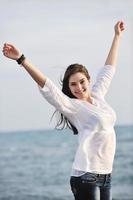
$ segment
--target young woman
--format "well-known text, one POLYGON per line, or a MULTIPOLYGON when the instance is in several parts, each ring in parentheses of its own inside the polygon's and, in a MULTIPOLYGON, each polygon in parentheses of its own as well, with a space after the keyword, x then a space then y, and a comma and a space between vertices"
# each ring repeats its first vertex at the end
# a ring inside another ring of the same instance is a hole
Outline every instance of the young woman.
POLYGON ((115 135, 114 128, 116 117, 115 113, 107 103, 104 98, 109 88, 109 86, 115 72, 116 65, 119 45, 121 34, 124 29, 124 24, 122 21, 118 21, 114 27, 115 32, 112 44, 104 66, 99 72, 95 83, 91 89, 90 86, 90 76, 87 70, 83 65, 77 64, 73 64, 68 67, 65 72, 62 84, 62 91, 59 90, 49 78, 44 75, 26 59, 24 55, 14 46, 10 44, 4 44, 3 51, 5 57, 15 60, 24 67, 39 86, 39 89, 45 99, 56 108, 56 110, 60 112, 60 119, 57 126, 64 125, 62 126, 67 126, 73 130, 74 134, 78 134, 79 139, 79 143, 72 168, 72 172, 70 180, 71 188, 75 198, 75 200, 111 200, 111 174, 115 151, 115 135))

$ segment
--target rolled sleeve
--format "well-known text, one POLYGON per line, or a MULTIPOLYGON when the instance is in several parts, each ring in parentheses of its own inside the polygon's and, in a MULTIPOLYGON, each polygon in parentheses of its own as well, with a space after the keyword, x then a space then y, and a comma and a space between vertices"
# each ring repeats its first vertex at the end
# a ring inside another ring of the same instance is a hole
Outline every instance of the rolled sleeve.
POLYGON ((99 72, 97 76, 96 81, 92 88, 92 93, 96 95, 99 95, 104 97, 108 91, 109 87, 115 72, 115 67, 114 67, 110 65, 105 65, 99 72))
POLYGON ((46 78, 46 81, 44 86, 42 89, 39 85, 39 90, 43 97, 52 105, 59 111, 63 113, 64 114, 68 115, 69 114, 74 114, 76 111, 75 102, 74 104, 74 99, 72 99, 67 96, 57 87, 55 85, 49 78, 46 78))

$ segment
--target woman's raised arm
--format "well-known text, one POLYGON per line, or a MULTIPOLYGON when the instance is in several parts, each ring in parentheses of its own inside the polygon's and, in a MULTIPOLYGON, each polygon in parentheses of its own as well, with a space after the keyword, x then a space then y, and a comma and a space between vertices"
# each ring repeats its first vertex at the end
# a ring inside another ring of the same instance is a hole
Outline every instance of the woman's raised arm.
POLYGON ((22 55, 18 49, 13 45, 11 44, 6 44, 8 43, 4 44, 3 48, 3 52, 4 56, 13 60, 17 60, 16 61, 21 58, 23 59, 21 61, 20 59, 21 66, 23 66, 26 70, 36 82, 38 84, 42 87, 44 86, 46 79, 46 78, 42 72, 34 66, 23 56, 22 55))
POLYGON ((115 32, 115 33, 111 47, 105 63, 105 65, 109 65, 116 66, 118 55, 119 45, 121 37, 122 32, 125 28, 124 23, 122 21, 118 21, 115 26, 114 28, 115 32))

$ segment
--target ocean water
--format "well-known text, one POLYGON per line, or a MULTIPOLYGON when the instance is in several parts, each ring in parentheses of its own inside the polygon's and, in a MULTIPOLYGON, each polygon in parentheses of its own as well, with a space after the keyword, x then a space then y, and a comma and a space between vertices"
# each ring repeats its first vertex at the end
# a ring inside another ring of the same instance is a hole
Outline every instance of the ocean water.
MULTIPOLYGON (((21 131, 9 133, 0 133, 0 200, 74 200, 69 185, 69 181, 71 170, 72 163, 76 149, 77 145, 77 136, 74 136, 69 130, 61 131, 42 130, 40 131, 29 131, 21 132, 21 131)), ((116 127, 117 145, 116 154, 114 164, 112 187, 113 193, 113 199, 126 200, 133 200, 133 126, 120 126, 116 127)))

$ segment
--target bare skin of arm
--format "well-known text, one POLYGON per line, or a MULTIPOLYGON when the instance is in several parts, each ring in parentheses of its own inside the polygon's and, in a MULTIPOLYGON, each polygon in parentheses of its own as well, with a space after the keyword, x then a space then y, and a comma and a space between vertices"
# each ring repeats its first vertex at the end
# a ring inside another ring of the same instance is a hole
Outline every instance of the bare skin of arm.
POLYGON ((111 47, 109 53, 105 62, 105 65, 112 65, 114 68, 116 65, 118 56, 118 52, 120 43, 121 35, 122 35, 122 31, 125 29, 124 24, 122 21, 118 21, 115 26, 114 28, 115 32, 115 33, 111 47))
POLYGON ((31 76, 36 82, 36 83, 42 87, 42 89, 45 84, 46 80, 46 78, 42 72, 37 68, 31 64, 29 62, 26 58, 22 63, 22 65, 31 76))
MULTIPOLYGON (((42 87, 45 85, 46 78, 44 74, 37 68, 30 63, 26 58, 22 63, 21 65, 25 68, 25 69, 31 76, 36 82, 38 84, 42 87)), ((14 45, 10 44, 6 44, 8 43, 4 44, 3 51, 4 56, 13 60, 15 60, 19 59, 22 54, 14 45)))

